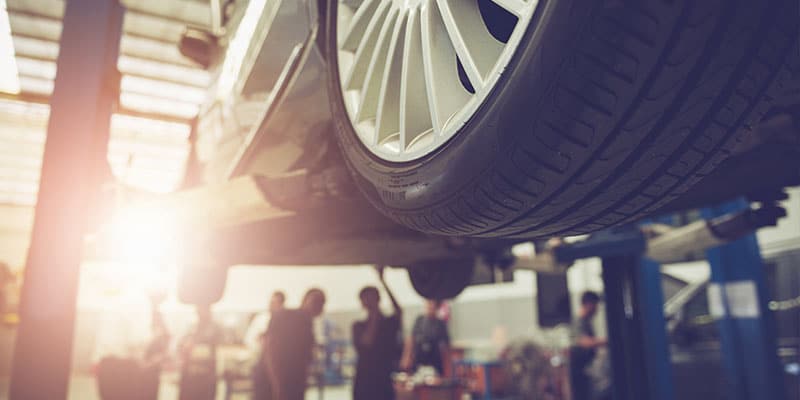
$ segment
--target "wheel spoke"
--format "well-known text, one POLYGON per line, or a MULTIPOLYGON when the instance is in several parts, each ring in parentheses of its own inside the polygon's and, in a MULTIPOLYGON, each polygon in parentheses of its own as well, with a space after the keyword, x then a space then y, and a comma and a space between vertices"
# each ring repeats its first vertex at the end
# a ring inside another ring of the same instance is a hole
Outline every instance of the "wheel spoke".
POLYGON ((348 25, 341 30, 344 34, 339 37, 339 44, 341 49, 351 51, 355 51, 366 31, 378 7, 379 0, 364 0, 355 13, 349 21, 348 25))
POLYGON ((523 15, 529 5, 525 0, 492 0, 492 2, 496 4, 502 8, 518 17, 523 15))
POLYGON ((406 150, 428 133, 432 132, 433 124, 431 111, 426 90, 425 74, 419 72, 424 70, 424 65, 421 40, 421 26, 420 15, 417 10, 413 10, 408 17, 403 56, 404 60, 401 83, 400 133, 401 151, 406 150))
MULTIPOLYGON (((391 36, 390 43, 386 60, 386 64, 381 85, 376 120, 377 141, 379 145, 395 141, 399 143, 400 128, 399 123, 401 84, 405 38, 407 19, 405 13, 399 13, 391 36)), ((399 146, 397 152, 402 150, 399 146)))
POLYGON ((347 76, 344 82, 345 88, 349 90, 356 90, 361 88, 370 65, 371 61, 379 35, 377 33, 382 29, 388 13, 390 6, 389 2, 381 2, 378 7, 374 16, 368 25, 359 43, 351 69, 347 72, 347 76))
POLYGON ((435 134, 439 135, 450 118, 469 100, 470 94, 462 85, 456 72, 457 61, 456 52, 450 39, 438 8, 432 2, 422 9, 421 19, 422 47, 428 100, 433 118, 435 134))
MULTIPOLYGON (((362 122, 372 119, 376 117, 381 86, 384 72, 387 66, 387 60, 392 37, 397 18, 398 10, 392 7, 389 11, 382 27, 370 61, 364 84, 361 89, 360 98, 360 106, 356 118, 357 122, 362 122)), ((377 145, 377 135, 373 139, 377 145)))
POLYGON ((503 44, 495 39, 487 29, 480 12, 477 1, 451 0, 437 0, 442 19, 454 48, 474 89, 480 91, 484 84, 484 80, 497 61, 503 49, 503 44))

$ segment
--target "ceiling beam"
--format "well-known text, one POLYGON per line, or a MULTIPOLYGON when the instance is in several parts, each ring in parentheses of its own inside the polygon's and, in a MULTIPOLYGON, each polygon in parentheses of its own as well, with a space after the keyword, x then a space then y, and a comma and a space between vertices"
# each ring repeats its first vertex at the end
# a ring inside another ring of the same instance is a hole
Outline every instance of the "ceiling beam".
MULTIPOLYGON (((198 64, 181 54, 177 42, 171 42, 128 33, 121 38, 121 54, 131 57, 177 65, 191 68, 202 69, 198 64)), ((60 37, 61 22, 28 16, 16 15, 10 21, 12 36, 15 42, 15 48, 21 48, 24 44, 55 47, 54 54, 57 54, 60 37)))
POLYGON ((122 2, 126 7, 128 12, 134 12, 159 18, 174 22, 197 27, 209 29, 211 24, 211 11, 209 2, 200 2, 180 0, 128 0, 122 2))
POLYGON ((211 80, 210 74, 204 70, 184 67, 156 61, 146 60, 125 56, 121 56, 118 62, 118 68, 123 74, 158 80, 197 88, 206 89, 209 87, 211 80))
POLYGON ((61 0, 6 0, 6 8, 9 13, 19 13, 27 15, 36 16, 61 21, 64 15, 65 2, 61 0))
POLYGON ((51 41, 58 43, 61 35, 62 24, 60 19, 54 19, 37 16, 11 9, 8 10, 9 16, 9 22, 12 34, 16 36, 22 35, 23 36, 51 41))
MULTIPOLYGON (((123 107, 119 107, 113 112, 116 114, 172 123, 191 124, 194 118, 184 118, 157 112, 146 112, 128 109, 123 107)), ((33 93, 29 93, 11 94, 0 92, 0 100, 7 100, 38 104, 44 104, 49 105, 49 96, 33 93)))
POLYGON ((178 44, 186 28, 186 24, 178 23, 155 16, 133 12, 129 12, 125 14, 124 26, 124 33, 139 37, 143 37, 168 43, 178 44))
MULTIPOLYGON (((187 25, 157 17, 131 11, 126 13, 124 19, 124 34, 148 39, 168 44, 177 45, 187 25)), ((44 28, 38 35, 46 35, 46 38, 53 40, 60 38, 61 18, 54 12, 41 13, 33 11, 26 7, 8 5, 7 11, 12 28, 12 32, 35 29, 33 27, 19 28, 24 22, 39 21, 44 28), (18 18, 21 22, 15 22, 18 18), (40 21, 50 21, 48 23, 40 21)))
MULTIPOLYGON (((209 28, 211 15, 209 3, 178 0, 130 0, 124 2, 127 9, 126 14, 135 14, 152 17, 183 26, 190 25, 202 28, 209 28)), ((6 7, 9 12, 13 12, 59 20, 63 19, 65 3, 63 0, 6 0, 6 7)))
MULTIPOLYGON (((204 102, 206 89, 190 82, 180 81, 176 79, 166 79, 161 76, 154 76, 145 72, 141 73, 132 68, 128 68, 122 71, 122 90, 145 94, 151 94, 155 97, 185 101, 199 104, 204 102)), ((29 77, 39 79, 52 80, 55 73, 56 61, 48 54, 35 54, 38 52, 21 47, 17 57, 18 73, 20 77, 29 77)))
MULTIPOLYGON (((199 110, 199 103, 190 101, 171 95, 166 95, 162 94, 157 91, 136 89, 132 90, 123 90, 120 93, 120 106, 125 109, 136 110, 142 112, 162 112, 156 110, 164 110, 163 113, 169 115, 186 120, 193 118, 199 110)), ((39 73, 22 68, 19 74, 21 86, 23 92, 32 92, 44 95, 49 95, 52 91, 52 79, 44 73, 39 73)))
MULTIPOLYGON (((122 74, 128 75, 185 86, 191 89, 199 89, 206 90, 210 82, 210 76, 208 72, 202 69, 165 62, 156 58, 148 59, 123 54, 118 63, 118 68, 122 74)), ((26 62, 35 61, 50 64, 57 63, 57 46, 52 42, 48 42, 36 39, 24 38, 14 38, 15 50, 17 59, 26 62)), ((24 74, 21 70, 19 74, 24 74)))
POLYGON ((178 44, 169 44, 148 38, 129 35, 124 35, 121 40, 121 48, 122 54, 130 57, 172 64, 201 70, 200 65, 181 54, 178 44))

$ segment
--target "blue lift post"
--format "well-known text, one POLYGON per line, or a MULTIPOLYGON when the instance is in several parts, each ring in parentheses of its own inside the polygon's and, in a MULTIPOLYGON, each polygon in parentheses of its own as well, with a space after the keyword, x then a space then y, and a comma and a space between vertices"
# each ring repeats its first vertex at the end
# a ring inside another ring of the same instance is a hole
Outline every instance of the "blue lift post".
POLYGON ((54 90, 52 97, 32 238, 26 265, 20 303, 20 322, 15 346, 9 396, 13 400, 66 400, 69 381, 80 264, 91 200, 97 196, 106 166, 108 135, 112 107, 118 96, 119 77, 116 69, 122 25, 123 9, 117 0, 68 0, 65 8, 54 90))
POLYGON ((778 358, 774 322, 768 307, 768 299, 760 253, 754 230, 766 226, 773 226, 780 217, 785 216, 785 210, 768 202, 752 211, 746 201, 739 201, 702 211, 706 224, 694 225, 689 231, 698 242, 681 242, 682 236, 675 236, 671 242, 648 242, 640 228, 632 226, 595 233, 584 241, 557 247, 552 251, 557 264, 568 265, 580 258, 601 257, 612 373, 613 395, 614 400, 672 400, 674 396, 673 380, 659 263, 647 258, 646 253, 662 258, 670 246, 702 246, 728 240, 727 244, 707 250, 707 257, 711 267, 712 282, 709 286, 709 307, 720 328, 724 366, 729 386, 729 398, 736 400, 785 400, 784 375, 778 358))
POLYGON ((660 264, 634 254, 606 257, 602 258, 606 311, 612 367, 614 398, 618 400, 650 399, 655 400, 673 400, 674 393, 668 341, 663 310, 663 297, 661 283, 660 264))
POLYGON ((568 261, 591 257, 600 257, 602 261, 606 313, 612 370, 613 394, 615 400, 673 400, 673 383, 663 308, 663 299, 659 264, 645 258, 646 242, 640 230, 634 226, 622 229, 602 232, 593 235, 586 241, 555 249, 556 259, 568 261))
MULTIPOLYGON (((777 352, 774 319, 768 308, 768 296, 760 250, 754 233, 706 252, 711 269, 711 285, 709 289, 709 303, 712 315, 716 318, 720 333, 722 353, 729 391, 728 396, 732 400, 786 399, 784 375, 777 352)), ((707 219, 750 208, 744 199, 704 210, 702 215, 707 219)))

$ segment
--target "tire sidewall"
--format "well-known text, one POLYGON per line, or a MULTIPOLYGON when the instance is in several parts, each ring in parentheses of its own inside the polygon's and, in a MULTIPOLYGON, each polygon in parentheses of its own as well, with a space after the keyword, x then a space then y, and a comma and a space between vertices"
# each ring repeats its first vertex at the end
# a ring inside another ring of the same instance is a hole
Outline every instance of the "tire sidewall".
POLYGON ((369 151, 360 140, 350 122, 342 97, 338 74, 336 32, 337 1, 329 1, 326 13, 326 34, 322 44, 329 63, 329 87, 333 120, 338 140, 349 166, 354 172, 360 187, 371 201, 383 211, 394 216, 427 208, 446 201, 466 189, 483 174, 490 172, 496 162, 512 162, 503 156, 514 144, 516 136, 532 131, 538 107, 531 106, 544 100, 566 56, 561 44, 570 42, 584 25, 581 21, 590 14, 591 4, 586 0, 541 0, 532 20, 507 68, 483 103, 461 129, 450 140, 433 152, 417 160, 401 163, 387 161, 379 158, 369 151), (587 3, 582 6, 574 3, 587 3))

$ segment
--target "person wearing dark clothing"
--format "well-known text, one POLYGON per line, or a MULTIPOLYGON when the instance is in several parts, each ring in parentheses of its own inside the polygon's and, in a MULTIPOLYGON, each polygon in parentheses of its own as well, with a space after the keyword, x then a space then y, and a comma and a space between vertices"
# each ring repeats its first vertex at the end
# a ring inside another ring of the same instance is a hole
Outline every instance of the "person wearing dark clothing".
POLYGON ((213 322, 209 305, 197 306, 198 322, 194 331, 183 339, 180 348, 182 363, 180 381, 179 400, 212 400, 216 398, 217 375, 216 367, 217 357, 217 348, 222 336, 219 327, 213 322))
POLYGON ((274 400, 303 400, 307 383, 309 368, 313 360, 313 353, 315 345, 312 322, 314 318, 318 317, 324 309, 325 299, 324 293, 318 289, 311 289, 306 294, 300 309, 281 311, 272 316, 265 337, 264 365, 266 369, 272 389, 274 400))
POLYGON ((385 289, 394 307, 394 314, 390 316, 384 316, 380 309, 380 294, 377 288, 371 286, 362 289, 359 295, 362 305, 367 312, 367 319, 355 323, 352 328, 352 339, 358 357, 353 387, 353 400, 393 400, 395 396, 391 378, 391 374, 397 367, 399 355, 401 351, 402 309, 384 280, 383 267, 379 267, 378 271, 381 283, 385 289))
MULTIPOLYGON (((258 359, 253 369, 253 373, 252 377, 253 383, 253 400, 272 400, 272 386, 270 383, 265 364, 264 349, 264 345, 266 337, 266 330, 261 336, 261 351, 258 359)), ((282 291, 277 291, 272 294, 268 308, 270 318, 277 313, 281 312, 285 307, 285 295, 282 291)), ((267 329, 268 323, 264 323, 261 329, 267 329)))
POLYGON ((446 323, 437 317, 436 313, 441 305, 441 301, 429 300, 426 303, 426 310, 425 314, 417 318, 413 326, 411 335, 406 341, 402 365, 404 369, 414 371, 421 366, 427 366, 434 367, 439 374, 445 374, 445 361, 449 354, 450 339, 446 323))
POLYGON ((608 342, 603 338, 597 338, 592 323, 600 302, 600 296, 596 293, 589 291, 583 293, 577 319, 572 325, 572 344, 570 348, 570 377, 572 392, 572 400, 592 400, 592 382, 590 377, 587 373, 587 369, 595 359, 598 348, 605 346, 608 342))

